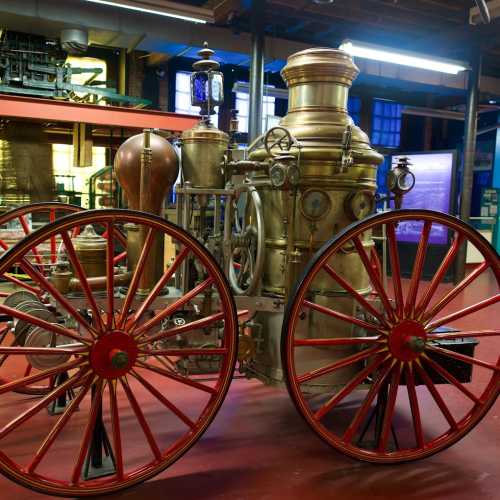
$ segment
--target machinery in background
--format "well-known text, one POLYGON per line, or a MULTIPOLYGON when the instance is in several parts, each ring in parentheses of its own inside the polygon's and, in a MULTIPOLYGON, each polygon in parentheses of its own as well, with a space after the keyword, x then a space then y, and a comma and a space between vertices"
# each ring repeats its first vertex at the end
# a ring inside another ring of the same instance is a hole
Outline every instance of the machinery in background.
MULTIPOLYGON (((149 106, 151 102, 145 99, 119 94, 115 88, 104 86, 107 82, 99 80, 99 76, 102 72, 102 68, 83 68, 73 67, 66 63, 67 53, 62 49, 59 40, 48 40, 43 37, 7 31, 2 31, 0 35, 0 92, 23 95, 36 96, 97 104, 102 101, 111 104, 124 104, 139 107, 149 106), (72 75, 83 74, 88 75, 84 85, 72 84, 72 75)), ((66 40, 65 47, 69 46, 66 40)))

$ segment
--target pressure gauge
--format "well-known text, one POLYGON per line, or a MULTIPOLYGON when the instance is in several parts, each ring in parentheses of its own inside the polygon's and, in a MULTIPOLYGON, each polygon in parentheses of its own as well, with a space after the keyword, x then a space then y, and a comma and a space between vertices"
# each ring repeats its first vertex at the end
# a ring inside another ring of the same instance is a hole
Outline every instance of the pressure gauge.
POLYGON ((311 189, 305 191, 301 198, 301 211, 304 217, 310 220, 315 221, 319 220, 326 216, 330 210, 331 206, 331 201, 327 193, 321 190, 311 189))
POLYGON ((347 196, 345 203, 345 209, 350 218, 354 220, 360 220, 364 218, 373 213, 375 206, 375 200, 372 192, 368 191, 358 191, 347 196))
POLYGON ((289 183, 293 186, 297 186, 299 184, 300 178, 300 173, 299 169, 296 165, 292 164, 293 165, 289 165, 287 175, 288 173, 288 179, 289 183))
POLYGON ((281 187, 285 184, 286 180, 286 170, 285 166, 279 163, 274 163, 276 164, 272 165, 269 171, 269 174, 272 186, 277 188, 281 187))

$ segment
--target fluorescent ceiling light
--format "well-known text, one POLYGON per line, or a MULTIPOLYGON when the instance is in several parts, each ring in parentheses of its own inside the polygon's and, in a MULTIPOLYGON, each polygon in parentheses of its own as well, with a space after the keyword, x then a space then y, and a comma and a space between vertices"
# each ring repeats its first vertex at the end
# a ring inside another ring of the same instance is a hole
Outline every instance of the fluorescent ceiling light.
POLYGON ((461 62, 429 57, 412 53, 396 51, 388 48, 347 40, 338 47, 353 56, 363 58, 406 66, 456 75, 460 72, 468 69, 468 66, 461 62))
POLYGON ((133 1, 123 2, 108 0, 85 0, 88 2, 110 6, 126 9, 139 12, 157 15, 172 18, 179 19, 191 22, 203 24, 207 23, 208 19, 204 19, 200 17, 194 17, 175 12, 173 10, 150 8, 133 1))

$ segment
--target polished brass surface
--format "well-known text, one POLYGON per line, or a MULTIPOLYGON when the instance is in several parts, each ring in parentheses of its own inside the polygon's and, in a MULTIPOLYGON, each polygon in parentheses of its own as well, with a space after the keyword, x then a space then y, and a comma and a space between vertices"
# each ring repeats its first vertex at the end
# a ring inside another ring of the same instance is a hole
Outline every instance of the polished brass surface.
MULTIPOLYGON (((289 110, 279 124, 290 132, 291 139, 287 141, 292 147, 270 149, 268 135, 263 136, 263 145, 253 150, 249 156, 249 160, 277 163, 281 154, 294 155, 299 169, 298 186, 269 182, 266 172, 256 171, 253 178, 262 199, 266 233, 266 260, 264 266, 262 288, 264 293, 283 298, 286 304, 287 297, 307 263, 323 244, 352 222, 355 216, 365 216, 374 206, 377 167, 384 158, 371 147, 367 135, 354 124, 347 111, 348 91, 358 71, 350 56, 342 51, 328 48, 313 48, 291 55, 282 71, 282 75, 289 89, 289 110)), ((256 339, 260 347, 253 363, 254 374, 263 380, 278 382, 282 380, 280 345, 282 314, 259 312, 254 320, 263 326, 256 339)), ((325 273, 320 273, 313 284, 314 302, 355 317, 358 313, 354 300, 325 273)), ((304 317, 296 335, 307 337, 312 330, 316 338, 337 336, 346 337, 362 334, 351 325, 310 310, 304 317)), ((357 253, 346 247, 329 264, 358 291, 366 296, 370 291, 369 279, 357 253)), ((296 363, 300 372, 332 362, 353 348, 347 346, 343 352, 322 348, 317 348, 301 351, 296 363)), ((307 384, 307 391, 320 392, 332 386, 343 385, 360 367, 354 366, 321 379, 321 385, 307 384)), ((365 234, 363 242, 368 252, 373 244, 370 234, 365 234)))
MULTIPOLYGON (((297 192, 282 190, 265 185, 258 188, 263 202, 265 219, 267 255, 263 279, 263 290, 280 296, 286 294, 287 279, 293 283, 305 264, 322 244, 352 222, 352 215, 346 211, 346 199, 361 190, 368 196, 374 197, 376 186, 376 168, 384 158, 371 147, 367 135, 354 124, 347 111, 348 90, 359 71, 350 56, 343 51, 327 48, 313 48, 291 55, 282 71, 282 75, 289 88, 289 109, 287 114, 280 122, 300 144, 300 153, 293 145, 291 151, 299 160, 300 178, 297 192), (311 190, 320 191, 324 213, 308 217, 304 210, 311 195, 311 190), (342 164, 345 153, 344 141, 347 129, 351 135, 349 153, 352 158, 352 165, 342 172, 342 164), (295 220, 293 227, 290 220, 295 220)), ((351 270, 345 278, 353 280, 364 290, 368 285, 360 263, 351 263, 355 258, 346 254, 344 261, 337 259, 333 267, 351 270)), ((270 155, 263 146, 250 153, 250 160, 266 161, 270 155)), ((255 181, 265 178, 265 174, 256 172, 255 181)), ((318 288, 325 289, 320 283, 318 288)))
POLYGON ((225 181, 222 169, 222 164, 224 156, 229 144, 229 135, 205 121, 201 121, 198 125, 184 132, 181 137, 182 143, 182 168, 184 181, 190 182, 193 188, 205 188, 220 189, 224 188, 225 181))
MULTIPOLYGON (((178 176, 179 168, 179 163, 177 155, 174 149, 166 139, 147 130, 130 138, 121 145, 116 155, 114 166, 117 178, 128 200, 129 208, 143 211, 157 215, 161 215, 164 201, 178 176)), ((162 236, 158 235, 152 247, 144 270, 141 277, 138 289, 139 293, 147 293, 159 279, 164 271, 163 252, 164 244, 162 236)), ((127 223, 127 259, 129 272, 134 270, 143 247, 146 236, 142 227, 127 223)))
POLYGON ((174 149, 167 140, 156 134, 150 133, 151 162, 150 169, 150 195, 149 206, 141 205, 140 195, 141 191, 141 165, 144 149, 144 134, 142 133, 131 137, 124 142, 117 151, 114 162, 114 168, 118 181, 125 193, 128 201, 128 208, 136 210, 142 209, 147 212, 160 215, 164 200, 177 178, 179 170, 179 163, 177 155, 174 149))
POLYGON ((87 225, 82 232, 73 241, 76 253, 88 278, 102 276, 106 276, 106 239, 96 233, 92 225, 87 225))

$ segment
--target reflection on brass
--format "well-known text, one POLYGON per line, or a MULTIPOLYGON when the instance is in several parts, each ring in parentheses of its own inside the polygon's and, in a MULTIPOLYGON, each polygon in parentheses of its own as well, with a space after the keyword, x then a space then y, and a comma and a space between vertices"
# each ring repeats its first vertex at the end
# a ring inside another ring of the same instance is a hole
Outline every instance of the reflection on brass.
POLYGON ((96 233, 92 225, 87 225, 81 233, 77 237, 73 239, 73 242, 77 256, 82 265, 86 275, 88 278, 106 275, 106 250, 107 244, 106 239, 96 233))
MULTIPOLYGON (((167 140, 147 129, 144 133, 138 134, 130 138, 121 145, 115 157, 114 167, 118 181, 124 191, 131 209, 139 210, 154 214, 161 215, 164 201, 176 179, 179 171, 179 164, 176 152, 167 140)), ((153 244, 140 281, 138 289, 139 293, 147 293, 159 279, 164 271, 163 254, 163 236, 159 234, 153 244)), ((147 235, 142 227, 127 224, 127 254, 129 270, 134 270, 144 244, 147 235)))
POLYGON ((182 164, 184 180, 191 183, 193 187, 220 189, 224 188, 224 176, 221 165, 223 160, 224 154, 229 144, 229 136, 224 132, 218 129, 208 122, 201 121, 198 125, 184 132, 181 137, 182 141, 182 164))
MULTIPOLYGON (((282 75, 289 88, 289 109, 287 115, 281 120, 280 125, 287 128, 301 146, 300 155, 294 146, 291 150, 299 159, 300 178, 294 217, 289 216, 287 212, 293 205, 288 194, 279 188, 262 185, 258 188, 262 198, 266 232, 266 262, 264 267, 263 288, 266 292, 284 295, 287 280, 295 281, 303 267, 295 264, 286 256, 297 250, 303 253, 302 262, 307 262, 322 244, 352 222, 351 215, 346 212, 344 199, 351 193, 361 191, 376 193, 376 167, 384 158, 371 147, 367 135, 354 124, 347 111, 348 91, 358 71, 350 56, 343 51, 327 48, 312 48, 291 55, 282 71, 282 75), (324 218, 314 212, 314 207, 307 204, 310 191, 320 191, 326 195, 316 200, 322 205, 318 210, 328 212, 324 218), (304 195, 306 204, 300 203, 304 195), (346 134, 350 140, 346 143, 346 134)), ((346 279, 352 279, 357 287, 364 288, 368 286, 367 279, 360 262, 354 262, 349 255, 345 262, 337 258, 334 267, 346 273, 346 279)), ((250 153, 250 160, 263 161, 270 158, 265 148, 261 146, 250 153)), ((335 287, 332 282, 318 283, 318 288, 335 287)), ((265 179, 265 174, 257 172, 254 178, 256 182, 265 179)))

